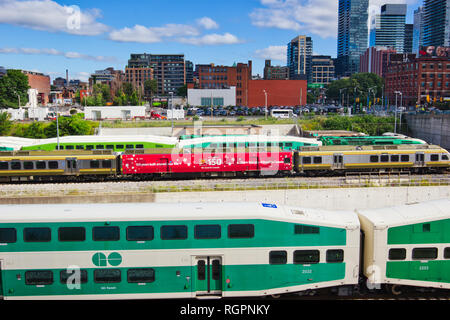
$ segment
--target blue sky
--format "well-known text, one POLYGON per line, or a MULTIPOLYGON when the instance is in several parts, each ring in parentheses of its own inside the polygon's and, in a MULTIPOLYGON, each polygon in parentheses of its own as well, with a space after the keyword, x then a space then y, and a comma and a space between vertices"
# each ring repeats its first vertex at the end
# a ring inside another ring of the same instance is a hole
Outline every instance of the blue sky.
MULTIPOLYGON (((69 69, 69 78, 86 80, 93 71, 111 67, 123 70, 131 53, 183 53, 186 59, 198 64, 231 65, 235 62, 253 61, 253 74, 263 74, 264 59, 272 59, 272 65, 286 65, 286 44, 297 35, 304 34, 313 37, 314 53, 336 56, 337 13, 337 0, 229 0, 225 1, 209 0, 178 0, 114 1, 98 0, 94 1, 12 0, 0 0, 0 66, 43 72, 53 79, 59 76, 65 77, 65 70, 69 69)), ((376 12, 383 3, 408 3, 407 22, 412 23, 412 11, 422 4, 422 0, 370 0, 369 14, 376 12)))

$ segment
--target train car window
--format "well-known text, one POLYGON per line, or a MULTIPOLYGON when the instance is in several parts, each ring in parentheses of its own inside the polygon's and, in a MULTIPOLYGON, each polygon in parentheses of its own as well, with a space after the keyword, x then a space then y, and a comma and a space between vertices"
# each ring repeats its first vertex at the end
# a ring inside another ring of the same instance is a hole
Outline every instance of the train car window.
POLYGON ((84 150, 84 146, 82 145, 77 145, 76 148, 78 150, 84 150))
POLYGON ((64 241, 62 242, 71 241, 85 241, 86 237, 85 228, 83 227, 60 227, 58 230, 58 237, 59 241, 64 241))
POLYGON ((21 170, 21 162, 11 162, 11 170, 21 170))
POLYGON ((120 228, 116 226, 100 226, 98 227, 94 227, 93 230, 93 240, 96 241, 118 241, 120 238, 120 228))
POLYGON ((272 145, 272 143, 271 142, 267 142, 266 146, 267 144, 267 147, 271 147, 272 145))
POLYGON ((149 241, 154 239, 154 228, 151 226, 130 226, 126 228, 127 232, 127 240, 130 241, 149 241))
POLYGON ((303 225, 296 224, 294 227, 294 234, 319 234, 320 232, 320 228, 318 227, 303 225))
POLYGON ((27 242, 47 242, 51 241, 51 230, 52 229, 43 227, 44 228, 24 228, 24 241, 27 242))
POLYGON ((251 142, 250 144, 249 142, 249 147, 255 147, 258 145, 255 143, 251 142))
POLYGON ((142 144, 136 144, 136 149, 143 149, 144 147, 144 145, 142 144))
POLYGON ((311 157, 303 157, 302 159, 302 163, 305 164, 311 164, 311 157))
POLYGON ((72 145, 67 145, 66 148, 66 150, 73 150, 74 148, 74 146, 72 145))
POLYGON ((78 281, 80 281, 76 283, 87 283, 88 277, 88 275, 87 270, 81 270, 75 270, 72 272, 68 272, 68 270, 64 270, 60 271, 60 282, 63 284, 73 283, 72 280, 78 281), (71 280, 70 281, 70 282, 67 281, 71 280))
POLYGON ((97 283, 117 283, 121 282, 121 271, 118 269, 98 269, 94 270, 94 282, 97 283))
POLYGON ((206 278, 206 265, 205 260, 199 260, 197 263, 197 279, 200 280, 205 280, 206 278))
POLYGON ((380 157, 380 161, 383 162, 389 162, 389 156, 387 155, 381 155, 380 157))
POLYGON ((29 170, 33 170, 34 168, 34 163, 30 161, 27 161, 23 163, 24 167, 24 169, 29 170))
POLYGON ((409 162, 410 160, 410 159, 409 155, 401 155, 401 162, 409 162))
POLYGON ((449 157, 446 155, 442 155, 442 160, 449 160, 449 157))
POLYGON ((124 145, 123 145, 119 144, 121 145, 116 145, 116 149, 124 149, 124 145))
POLYGON ((164 240, 180 240, 187 239, 187 226, 183 225, 175 225, 173 226, 162 226, 161 229, 161 239, 164 240))
POLYGON ((114 145, 106 145, 106 149, 110 150, 114 150, 114 145))
POLYGON ((279 144, 280 149, 281 148, 283 147, 283 143, 281 141, 279 144))
POLYGON ((100 150, 104 149, 104 145, 97 145, 94 147, 98 150, 100 150))
POLYGON ((49 169, 58 169, 59 165, 57 161, 49 161, 48 164, 49 169))
POLYGON ((194 228, 194 235, 195 239, 219 239, 221 236, 221 229, 220 225, 196 225, 194 228))
POLYGON ((412 254, 412 259, 415 260, 432 260, 437 258, 438 249, 436 248, 414 248, 412 254))
POLYGON ((252 224, 230 224, 228 227, 228 237, 231 238, 253 238, 254 236, 254 225, 252 224))
POLYGON ((444 249, 444 258, 446 259, 450 259, 450 247, 448 247, 444 249))
POLYGON ((9 168, 8 162, 0 162, 0 170, 8 170, 9 168))
POLYGON ((329 263, 339 263, 344 261, 344 250, 340 249, 331 249, 326 251, 326 262, 329 263))
POLYGON ((129 269, 127 272, 127 281, 130 283, 150 283, 155 281, 155 273, 154 269, 150 268, 141 268, 137 269, 129 269))
POLYGON ((0 243, 15 243, 17 239, 16 230, 15 228, 0 228, 0 243))
POLYGON ((318 263, 320 260, 320 251, 318 250, 298 250, 294 251, 294 258, 293 260, 294 264, 303 264, 318 263))
POLYGON ((126 149, 134 149, 134 145, 126 145, 126 149))
POLYGON ((391 162, 399 162, 399 155, 391 155, 391 162))
POLYGON ((86 150, 93 150, 94 148, 94 146, 92 145, 86 145, 86 150))
POLYGON ((439 161, 439 155, 437 154, 432 154, 430 157, 430 161, 439 161))
POLYGON ((395 248, 389 250, 389 255, 388 253, 389 260, 405 260, 406 258, 406 249, 402 248, 395 248))
POLYGON ((378 155, 371 155, 370 158, 370 162, 373 163, 379 162, 379 158, 378 155))
POLYGON ((36 169, 46 169, 46 162, 44 161, 37 161, 36 164, 36 169))
POLYGON ((28 285, 51 285, 53 282, 53 273, 52 271, 44 270, 37 270, 33 271, 26 271, 25 274, 25 284, 28 285))
POLYGON ((100 166, 100 161, 98 160, 91 160, 90 163, 90 168, 99 168, 100 166))
POLYGON ((245 148, 245 143, 238 143, 238 147, 240 147, 245 148))
POLYGON ((293 143, 289 143, 291 142, 287 143, 284 145, 287 147, 292 147, 293 145, 293 143))
POLYGON ((316 164, 321 164, 322 162, 322 157, 313 157, 313 163, 316 164))
POLYGON ((110 160, 103 160, 102 163, 102 167, 105 168, 112 168, 112 161, 110 160))
POLYGON ((163 145, 159 144, 156 144, 155 147, 158 148, 163 148, 163 145))
POLYGON ((287 252, 285 251, 270 251, 269 254, 269 263, 272 264, 286 264, 287 262, 287 252))

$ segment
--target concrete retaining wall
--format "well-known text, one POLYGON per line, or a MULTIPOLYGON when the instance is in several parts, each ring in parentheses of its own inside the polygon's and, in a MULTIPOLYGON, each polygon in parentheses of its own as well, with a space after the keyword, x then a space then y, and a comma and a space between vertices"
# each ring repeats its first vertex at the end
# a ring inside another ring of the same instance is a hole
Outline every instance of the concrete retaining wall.
POLYGON ((27 204, 72 203, 101 203, 134 202, 157 202, 162 203, 185 202, 262 202, 284 204, 309 208, 317 208, 333 210, 349 210, 371 208, 377 208, 431 200, 450 198, 450 188, 446 186, 435 186, 431 187, 395 187, 324 189, 276 190, 264 191, 266 190, 248 191, 194 192, 182 192, 146 194, 114 195, 79 196, 16 198, 0 198, 0 204, 27 204))
POLYGON ((439 145, 448 150, 450 150, 450 114, 441 115, 406 115, 405 117, 409 128, 411 132, 411 136, 417 138, 422 139, 426 141, 431 144, 439 145))

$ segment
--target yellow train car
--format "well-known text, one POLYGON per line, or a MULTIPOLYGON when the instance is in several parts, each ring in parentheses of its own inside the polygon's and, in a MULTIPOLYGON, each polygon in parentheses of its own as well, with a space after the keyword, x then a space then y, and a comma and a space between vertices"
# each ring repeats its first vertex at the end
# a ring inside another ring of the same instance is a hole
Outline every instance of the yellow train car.
POLYGON ((104 150, 106 151, 26 151, 0 152, 0 181, 4 182, 23 181, 60 180, 70 180, 69 177, 81 177, 85 178, 90 177, 113 176, 117 175, 119 165, 113 152, 104 150))
POLYGON ((339 146, 305 147, 294 154, 294 159, 295 171, 301 173, 317 173, 325 171, 345 171, 349 172, 360 171, 386 171, 408 170, 420 172, 435 171, 440 171, 450 168, 450 153, 446 150, 439 146, 433 145, 385 145, 381 146, 339 146))

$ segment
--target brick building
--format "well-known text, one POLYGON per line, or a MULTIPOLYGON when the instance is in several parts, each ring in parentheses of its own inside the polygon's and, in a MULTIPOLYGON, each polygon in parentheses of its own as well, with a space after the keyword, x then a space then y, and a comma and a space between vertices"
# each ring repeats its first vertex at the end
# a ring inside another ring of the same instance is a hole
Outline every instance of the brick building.
POLYGON ((250 80, 248 87, 248 107, 261 107, 265 106, 265 90, 267 94, 267 106, 290 106, 305 105, 307 100, 307 80, 250 80))
POLYGON ((252 76, 252 61, 248 61, 248 64, 238 63, 232 66, 217 66, 213 64, 205 65, 196 65, 197 82, 196 87, 200 89, 226 89, 233 86, 236 87, 236 105, 241 106, 248 106, 248 86, 252 76))
POLYGON ((144 82, 147 80, 152 80, 154 79, 153 70, 152 68, 144 68, 146 67, 138 68, 127 68, 129 67, 125 68, 125 82, 128 82, 132 84, 134 89, 140 88, 138 89, 143 90, 144 86, 144 82))
MULTIPOLYGON (((385 80, 385 89, 386 95, 389 100, 391 105, 395 104, 395 91, 402 92, 403 106, 414 106, 417 104, 423 104, 427 102, 439 101, 450 97, 450 58, 446 57, 421 57, 409 59, 404 62, 390 65, 387 69, 385 80)), ((397 97, 399 105, 401 96, 399 94, 397 97)))
POLYGON ((289 68, 286 66, 272 66, 271 64, 271 60, 265 60, 264 75, 264 80, 284 80, 289 79, 289 68))
POLYGON ((39 103, 46 106, 49 101, 49 97, 51 89, 51 87, 50 76, 35 72, 29 71, 24 71, 24 70, 21 72, 28 76, 28 83, 31 89, 36 89, 38 92, 38 103, 39 103))

